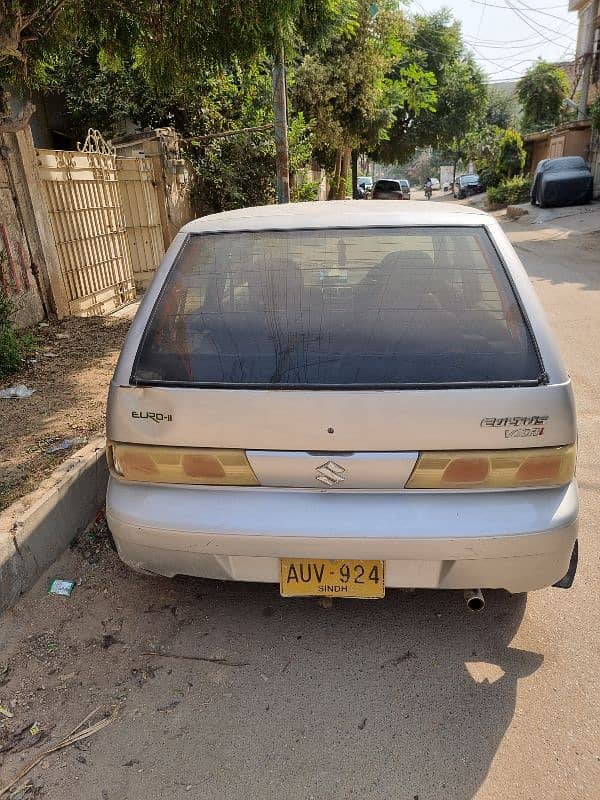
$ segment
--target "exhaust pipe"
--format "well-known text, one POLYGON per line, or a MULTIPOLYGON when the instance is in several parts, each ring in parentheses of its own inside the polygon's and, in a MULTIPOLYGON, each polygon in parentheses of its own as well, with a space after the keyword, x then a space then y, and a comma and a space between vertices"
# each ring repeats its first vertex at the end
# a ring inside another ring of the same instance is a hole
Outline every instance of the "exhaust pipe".
POLYGON ((478 612, 482 611, 485 606, 485 599, 480 589, 468 589, 464 591, 464 598, 467 606, 471 611, 478 612))

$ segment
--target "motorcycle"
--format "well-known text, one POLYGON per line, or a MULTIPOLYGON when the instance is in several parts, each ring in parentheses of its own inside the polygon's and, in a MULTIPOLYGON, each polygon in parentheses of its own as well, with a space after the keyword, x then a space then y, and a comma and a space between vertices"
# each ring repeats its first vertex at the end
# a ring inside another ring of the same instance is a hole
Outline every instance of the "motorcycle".
POLYGON ((426 185, 425 188, 425 197, 427 200, 431 199, 432 195, 432 189, 431 185, 426 185))

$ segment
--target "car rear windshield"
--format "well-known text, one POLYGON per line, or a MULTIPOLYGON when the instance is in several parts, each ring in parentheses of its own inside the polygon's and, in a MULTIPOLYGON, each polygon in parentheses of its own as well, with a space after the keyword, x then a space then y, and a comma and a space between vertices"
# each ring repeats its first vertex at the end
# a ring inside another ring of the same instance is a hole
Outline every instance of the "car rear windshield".
POLYGON ((477 184, 479 181, 479 176, 477 175, 466 175, 468 176, 463 176, 461 180, 466 184, 477 184))
POLYGON ((132 382, 138 384, 303 388, 420 387, 458 385, 530 385, 540 382, 542 371, 534 341, 503 267, 484 227, 300 230, 195 234, 187 238, 156 301, 135 359, 132 382))
POLYGON ((393 180, 380 180, 376 182, 375 188, 382 191, 398 191, 401 189, 399 181, 393 180))

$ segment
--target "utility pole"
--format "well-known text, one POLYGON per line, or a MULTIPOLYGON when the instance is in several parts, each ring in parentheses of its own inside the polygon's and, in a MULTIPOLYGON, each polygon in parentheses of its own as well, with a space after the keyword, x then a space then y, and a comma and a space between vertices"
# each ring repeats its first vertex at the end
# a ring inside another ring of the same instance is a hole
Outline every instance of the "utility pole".
POLYGON ((281 45, 272 70, 274 105, 274 131, 276 150, 277 196, 278 203, 290 203, 289 166, 289 158, 287 128, 287 107, 284 50, 281 45))
POLYGON ((590 18, 586 39, 584 45, 583 59, 584 61, 581 85, 578 115, 578 119, 582 120, 587 118, 587 109, 591 72, 593 64, 594 50, 595 40, 598 20, 599 0, 592 0, 589 12, 590 18))

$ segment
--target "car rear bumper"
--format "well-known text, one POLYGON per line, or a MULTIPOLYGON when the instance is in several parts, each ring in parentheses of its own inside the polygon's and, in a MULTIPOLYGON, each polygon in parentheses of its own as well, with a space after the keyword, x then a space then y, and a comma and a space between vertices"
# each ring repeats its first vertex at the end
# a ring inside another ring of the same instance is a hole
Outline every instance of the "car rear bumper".
POLYGON ((576 483, 561 488, 531 491, 462 493, 424 492, 378 493, 342 490, 322 492, 280 489, 209 488, 128 484, 111 477, 107 497, 107 517, 120 557, 136 569, 169 576, 183 574, 227 580, 279 582, 279 557, 384 559, 386 586, 454 589, 469 588, 502 588, 514 593, 551 586, 566 573, 577 532, 578 499, 576 483))

